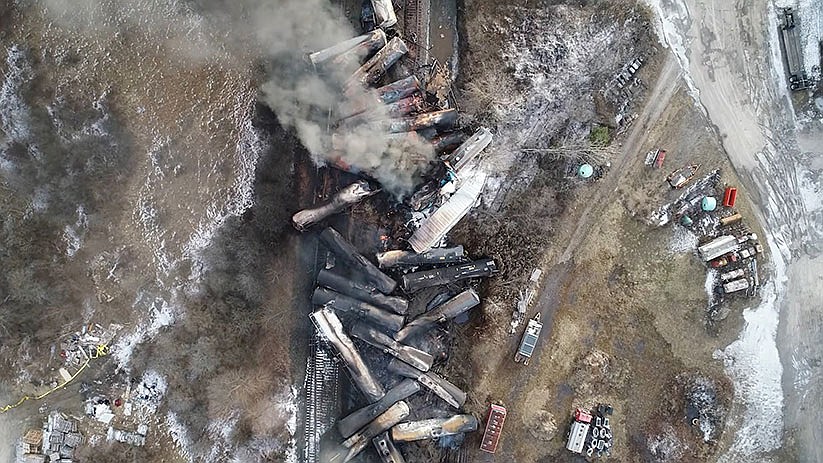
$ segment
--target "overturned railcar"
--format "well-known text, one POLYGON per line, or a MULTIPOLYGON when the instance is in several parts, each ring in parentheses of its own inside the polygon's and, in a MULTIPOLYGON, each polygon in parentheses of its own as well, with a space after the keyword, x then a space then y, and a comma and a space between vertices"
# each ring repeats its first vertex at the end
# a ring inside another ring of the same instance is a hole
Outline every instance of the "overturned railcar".
POLYGON ((317 284, 337 292, 365 302, 382 309, 388 310, 400 315, 404 315, 408 310, 408 301, 400 297, 385 295, 380 292, 372 285, 349 278, 345 277, 330 270, 323 269, 318 273, 317 280, 317 284))
POLYGON ((300 231, 304 231, 324 219, 342 211, 348 207, 361 201, 379 192, 379 189, 372 189, 368 182, 360 180, 343 188, 328 201, 316 207, 306 209, 299 211, 293 215, 292 222, 295 228, 300 231))
POLYGON ((490 276, 497 273, 498 269, 493 259, 482 259, 477 261, 424 271, 410 273, 403 275, 401 279, 404 290, 412 292, 428 287, 450 284, 464 279, 490 276))
POLYGON ((430 369, 434 360, 433 356, 426 352, 408 345, 401 344, 390 336, 364 323, 354 323, 351 328, 351 335, 363 341, 372 346, 382 350, 386 353, 407 363, 424 372, 430 369))
POLYGON ((363 394, 369 402, 375 402, 381 399, 385 394, 383 387, 372 374, 351 340, 345 332, 339 319, 333 311, 324 308, 314 312, 310 316, 317 329, 318 333, 334 347, 343 361, 352 378, 352 382, 363 394))
POLYGON ((480 303, 479 295, 472 289, 464 291, 435 308, 429 311, 424 313, 405 325, 401 330, 397 332, 394 336, 396 340, 401 342, 429 329, 439 322, 454 318, 476 306, 480 303))
POLYGON ((486 127, 481 127, 468 139, 464 142, 453 152, 446 158, 446 162, 450 165, 455 172, 459 174, 461 170, 480 154, 491 142, 493 137, 490 131, 486 127))
POLYGON ((436 439, 441 437, 476 431, 478 428, 478 420, 472 415, 462 414, 453 416, 446 418, 436 418, 417 421, 403 422, 396 425, 391 429, 391 436, 394 441, 401 442, 409 442, 428 439, 436 439))
POLYGON ((392 388, 379 400, 355 411, 338 421, 337 425, 339 433, 345 438, 350 437, 360 429, 390 408, 390 407, 420 391, 421 387, 420 383, 413 379, 407 378, 392 388))
POLYGON ((396 288, 397 284, 392 278, 382 272, 373 264, 361 254, 333 228, 326 228, 319 236, 321 241, 334 253, 336 257, 348 264, 351 269, 362 274, 367 282, 371 284, 381 292, 385 294, 389 294, 396 288))
POLYGON ((373 443, 377 452, 381 459, 382 463, 405 463, 405 460, 402 454, 391 439, 388 432, 384 432, 384 433, 374 438, 373 443))
POLYGON ((431 391, 450 405, 458 409, 463 406, 467 398, 467 394, 455 385, 448 381, 444 378, 432 372, 423 372, 397 359, 393 359, 388 366, 389 371, 405 377, 415 379, 423 386, 431 391))
POLYGON ((312 295, 312 303, 319 306, 329 306, 339 311, 349 313, 359 318, 365 319, 389 331, 395 332, 401 329, 404 320, 403 316, 383 310, 365 302, 349 297, 326 288, 317 287, 312 295))
POLYGON ((325 457, 325 461, 337 463, 346 463, 354 458, 366 448, 373 438, 388 430, 409 416, 410 410, 409 406, 405 402, 401 401, 393 405, 363 428, 348 438, 339 446, 335 450, 325 457))
POLYGON ((464 261, 464 249, 462 245, 445 248, 435 248, 423 253, 417 253, 409 251, 399 250, 393 250, 380 253, 377 254, 378 265, 382 268, 388 268, 404 266, 407 267, 423 265, 435 265, 450 264, 464 261))

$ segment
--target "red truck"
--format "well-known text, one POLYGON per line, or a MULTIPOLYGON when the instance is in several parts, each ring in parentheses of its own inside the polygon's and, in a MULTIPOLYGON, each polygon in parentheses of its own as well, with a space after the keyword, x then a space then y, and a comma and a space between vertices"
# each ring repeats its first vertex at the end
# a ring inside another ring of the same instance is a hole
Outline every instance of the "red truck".
POLYGON ((485 452, 494 454, 496 451, 502 430, 502 427, 506 417, 507 411, 503 406, 495 404, 491 404, 485 430, 482 439, 480 449, 485 452))

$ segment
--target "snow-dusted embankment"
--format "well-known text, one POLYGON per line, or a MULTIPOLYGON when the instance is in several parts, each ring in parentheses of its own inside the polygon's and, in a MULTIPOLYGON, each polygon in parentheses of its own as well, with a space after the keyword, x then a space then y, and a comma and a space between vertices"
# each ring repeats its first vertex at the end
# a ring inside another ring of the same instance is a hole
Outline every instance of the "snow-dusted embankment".
MULTIPOLYGON (((754 0, 743 5, 725 4, 707 4, 693 0, 647 0, 659 18, 658 31, 683 68, 696 103, 702 107, 721 137, 724 147, 754 199, 756 213, 767 234, 771 258, 771 274, 763 288, 761 305, 744 310, 745 325, 739 339, 716 354, 735 383, 735 400, 740 412, 731 448, 721 461, 768 461, 767 453, 781 448, 784 428, 784 411, 803 406, 786 401, 795 393, 795 400, 809 404, 820 399, 806 390, 802 394, 786 389, 786 376, 811 376, 794 368, 784 372, 786 357, 792 358, 791 365, 807 365, 796 357, 798 345, 820 345, 813 312, 797 309, 813 299, 822 300, 822 285, 794 285, 788 280, 802 253, 822 249, 823 207, 820 168, 823 164, 823 134, 811 135, 819 143, 805 144, 818 147, 804 152, 798 144, 795 129, 796 120, 789 100, 777 34, 777 7, 794 7, 799 14, 805 67, 810 75, 819 61, 818 42, 823 36, 823 3, 813 0, 754 0)), ((800 452, 815 461, 816 445, 813 435, 802 442, 800 452)), ((819 407, 807 406, 805 414, 820 414, 819 407)), ((814 355, 806 349, 804 355, 814 355)))

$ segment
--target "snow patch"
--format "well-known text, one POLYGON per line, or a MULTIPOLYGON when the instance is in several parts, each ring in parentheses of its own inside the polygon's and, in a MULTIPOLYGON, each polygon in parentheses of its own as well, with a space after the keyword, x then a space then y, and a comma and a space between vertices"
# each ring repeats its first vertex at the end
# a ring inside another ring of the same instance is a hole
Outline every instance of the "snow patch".
POLYGON ((205 219, 197 227, 183 250, 184 255, 194 261, 192 278, 197 280, 205 269, 205 263, 199 258, 200 252, 210 244, 216 231, 232 216, 240 216, 254 205, 254 182, 256 169, 258 161, 263 152, 268 148, 269 142, 259 130, 255 128, 252 122, 252 112, 253 108, 249 101, 239 100, 237 105, 245 108, 245 112, 237 116, 240 121, 240 128, 235 147, 236 160, 234 180, 230 199, 225 206, 219 207, 213 204, 207 209, 205 219))
POLYGON ((776 337, 779 318, 779 308, 785 293, 786 279, 785 264, 771 236, 766 236, 775 269, 774 280, 764 285, 761 291, 762 301, 758 307, 744 309, 745 326, 740 338, 721 351, 716 351, 713 357, 723 360, 726 373, 733 379, 735 386, 735 400, 744 406, 742 422, 729 451, 718 460, 722 463, 744 461, 751 461, 765 453, 780 448, 783 429, 783 391, 781 382, 783 370, 776 343, 776 337))
POLYGON ((689 30, 691 25, 691 20, 688 7, 683 0, 646 0, 647 4, 656 12, 655 28, 660 42, 666 47, 671 48, 680 66, 684 71, 683 76, 689 90, 690 95, 702 110, 706 112, 699 103, 700 94, 689 72, 690 63, 685 42, 685 32, 689 30), (662 8, 665 2, 666 9, 662 8))
POLYGON ((667 426, 663 432, 648 439, 647 446, 649 451, 656 461, 663 462, 673 462, 680 461, 688 447, 676 434, 674 430, 671 426, 667 426))
POLYGON ((82 246, 86 231, 88 228, 88 218, 82 205, 79 205, 76 211, 78 218, 74 225, 67 225, 64 229, 63 238, 66 243, 66 254, 71 259, 82 246))
POLYGON ((298 390, 292 385, 288 391, 281 394, 275 398, 275 402, 278 406, 278 408, 288 414, 288 418, 286 422, 286 428, 290 435, 290 439, 286 453, 285 463, 298 463, 296 435, 297 431, 298 397, 298 390))
POLYGON ((9 141, 24 142, 30 138, 30 111, 23 99, 23 86, 33 78, 32 69, 23 50, 16 44, 10 47, 7 51, 5 79, 0 87, 0 127, 9 141))
POLYGON ((155 185, 161 181, 164 175, 162 170, 158 171, 157 159, 159 151, 167 147, 171 142, 170 137, 156 136, 146 154, 147 163, 149 167, 149 173, 139 192, 133 213, 134 219, 140 226, 147 244, 152 248, 154 255, 154 262, 159 276, 163 275, 167 276, 175 266, 176 260, 167 252, 165 239, 166 231, 160 224, 161 220, 158 213, 153 195, 155 185))
POLYGON ((173 442, 183 458, 190 463, 194 462, 191 449, 192 443, 187 429, 179 420, 177 416, 174 412, 169 411, 165 417, 164 423, 173 442))
POLYGON ((147 418, 154 414, 159 407, 165 395, 168 388, 166 380, 156 370, 147 370, 143 375, 138 385, 133 393, 134 402, 138 410, 142 417, 147 418))
POLYGON ((674 233, 671 235, 668 246, 668 251, 672 254, 687 253, 691 253, 696 250, 698 243, 698 237, 691 231, 683 227, 674 227, 674 233))
MULTIPOLYGON (((800 194, 801 201, 808 217, 819 217, 823 216, 823 176, 821 176, 820 171, 816 172, 809 170, 798 164, 796 168, 797 182, 797 189, 800 194)), ((823 220, 809 220, 808 224, 814 231, 818 239, 814 240, 819 242, 823 235, 823 220)))
POLYGON ((136 328, 130 333, 119 338, 112 348, 112 354, 118 363, 118 368, 128 370, 128 364, 136 346, 153 338, 161 328, 172 324, 176 318, 176 309, 164 299, 159 297, 155 297, 149 301, 145 292, 139 292, 133 306, 137 313, 148 312, 147 319, 137 324, 136 328))
POLYGON ((717 271, 713 269, 709 269, 706 274, 706 278, 704 286, 708 299, 708 304, 710 308, 713 305, 715 296, 714 293, 714 288, 716 284, 718 275, 717 271))

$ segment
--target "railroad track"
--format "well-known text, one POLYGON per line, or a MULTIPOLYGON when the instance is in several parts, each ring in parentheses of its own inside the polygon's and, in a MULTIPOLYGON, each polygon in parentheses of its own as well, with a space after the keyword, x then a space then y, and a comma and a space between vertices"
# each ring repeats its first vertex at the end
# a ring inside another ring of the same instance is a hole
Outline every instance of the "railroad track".
MULTIPOLYGON (((320 442, 323 434, 331 428, 339 414, 340 380, 339 362, 320 339, 315 334, 310 341, 310 352, 307 360, 305 377, 303 386, 305 403, 303 422, 303 463, 320 463, 320 442)), ((327 198, 335 185, 336 179, 334 175, 329 173, 329 169, 320 169, 318 173, 318 179, 312 201, 313 205, 327 198)), ((313 274, 325 266, 326 254, 320 250, 319 245, 315 244, 313 274)))
POLYGON ((417 67, 421 67, 429 63, 429 58, 430 38, 429 34, 430 22, 430 0, 407 0, 403 11, 405 39, 413 45, 410 54, 413 58, 417 67))
POLYGON ((303 461, 307 463, 319 463, 321 437, 333 424, 338 414, 339 402, 339 366, 337 361, 324 345, 315 337, 311 344, 311 354, 308 359, 304 384, 306 403, 304 419, 304 444, 303 461))

